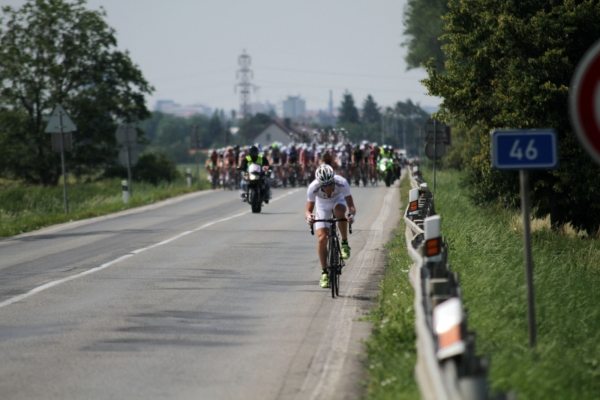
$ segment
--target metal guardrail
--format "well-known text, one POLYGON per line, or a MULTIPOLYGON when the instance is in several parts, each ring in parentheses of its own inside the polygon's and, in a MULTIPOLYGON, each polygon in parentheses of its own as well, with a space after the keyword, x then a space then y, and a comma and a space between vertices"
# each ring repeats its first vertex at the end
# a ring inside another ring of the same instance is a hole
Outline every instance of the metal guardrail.
POLYGON ((417 356, 416 375, 422 398, 429 400, 473 400, 490 399, 487 380, 488 363, 486 359, 479 357, 475 354, 475 334, 468 330, 466 312, 463 307, 460 287, 456 273, 452 272, 448 263, 448 247, 441 234, 441 217, 435 214, 434 196, 415 165, 410 176, 412 189, 409 194, 409 200, 404 217, 406 225, 406 240, 408 251, 414 263, 410 271, 410 279, 415 292, 415 326, 417 337, 417 356))

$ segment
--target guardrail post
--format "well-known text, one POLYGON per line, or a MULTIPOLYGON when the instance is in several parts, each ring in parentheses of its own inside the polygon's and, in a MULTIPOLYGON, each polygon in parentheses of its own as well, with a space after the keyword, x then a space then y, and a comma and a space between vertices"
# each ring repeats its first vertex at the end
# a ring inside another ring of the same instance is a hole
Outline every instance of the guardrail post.
POLYGON ((418 214, 419 212, 418 207, 419 193, 419 189, 414 188, 416 189, 411 189, 409 192, 409 201, 408 216, 413 216, 418 214))
POLYGON ((441 253, 442 249, 441 226, 441 217, 438 215, 428 217, 424 219, 424 238, 425 242, 424 249, 425 262, 438 262, 442 260, 442 255, 441 253))
POLYGON ((462 338, 461 325, 464 318, 462 308, 462 304, 459 298, 453 297, 434 307, 433 312, 433 318, 435 333, 438 339, 438 345, 437 356, 439 360, 461 354, 465 351, 465 344, 462 338))

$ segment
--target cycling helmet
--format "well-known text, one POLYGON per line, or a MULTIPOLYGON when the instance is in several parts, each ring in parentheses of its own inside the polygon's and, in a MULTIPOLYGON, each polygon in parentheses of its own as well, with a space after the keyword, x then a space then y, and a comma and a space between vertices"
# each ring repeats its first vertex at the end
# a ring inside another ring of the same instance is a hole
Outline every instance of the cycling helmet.
POLYGON ((330 184, 334 182, 334 176, 335 174, 333 168, 329 165, 325 164, 321 164, 317 169, 315 173, 315 176, 318 181, 323 185, 325 185, 330 184))

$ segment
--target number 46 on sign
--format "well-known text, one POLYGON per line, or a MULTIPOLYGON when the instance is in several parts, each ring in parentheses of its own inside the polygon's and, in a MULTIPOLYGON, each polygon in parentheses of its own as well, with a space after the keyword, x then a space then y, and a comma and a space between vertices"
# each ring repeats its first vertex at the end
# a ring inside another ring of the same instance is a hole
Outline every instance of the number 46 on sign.
POLYGON ((557 154, 556 135, 553 130, 496 130, 492 132, 492 163, 495 168, 502 169, 551 169, 556 167, 558 162, 557 154))

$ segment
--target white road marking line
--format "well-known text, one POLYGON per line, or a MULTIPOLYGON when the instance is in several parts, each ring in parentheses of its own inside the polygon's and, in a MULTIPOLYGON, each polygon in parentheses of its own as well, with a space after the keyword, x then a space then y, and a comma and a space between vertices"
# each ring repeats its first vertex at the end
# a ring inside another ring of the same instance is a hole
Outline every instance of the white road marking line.
MULTIPOLYGON (((71 276, 66 277, 61 279, 49 282, 34 288, 27 292, 0 302, 0 309, 30 297, 34 295, 67 282, 77 279, 81 277, 95 273, 110 267, 124 260, 146 251, 172 242, 188 235, 202 230, 213 225, 234 219, 250 213, 250 211, 246 211, 234 215, 206 223, 192 230, 182 232, 172 237, 157 243, 138 249, 134 250, 111 261, 105 263, 101 265, 71 276)), ((299 191, 301 189, 295 189, 271 200, 271 202, 278 201, 299 191)))

